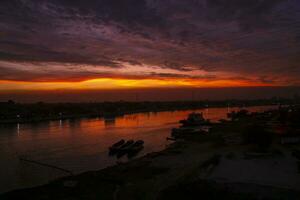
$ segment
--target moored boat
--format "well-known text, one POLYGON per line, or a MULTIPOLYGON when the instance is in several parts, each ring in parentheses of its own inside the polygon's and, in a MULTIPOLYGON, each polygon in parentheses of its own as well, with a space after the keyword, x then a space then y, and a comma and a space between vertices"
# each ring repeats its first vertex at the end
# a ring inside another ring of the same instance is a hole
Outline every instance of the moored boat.
POLYGON ((187 119, 183 120, 180 120, 179 123, 181 123, 183 127, 198 126, 206 125, 210 124, 210 121, 205 119, 203 116, 203 113, 192 113, 190 114, 189 114, 187 119))
POLYGON ((143 147, 144 141, 143 140, 139 140, 137 141, 130 147, 129 151, 132 152, 141 151, 139 150, 143 149, 144 145, 143 147))
POLYGON ((110 154, 113 154, 119 150, 119 148, 123 147, 121 146, 125 144, 125 140, 123 139, 114 144, 110 147, 109 146, 109 150, 110 154))
POLYGON ((137 155, 144 147, 144 142, 143 140, 139 140, 135 142, 128 151, 127 154, 128 152, 128 157, 133 157, 137 155))
POLYGON ((128 140, 126 143, 125 140, 120 140, 120 141, 114 144, 110 147, 109 146, 109 151, 110 155, 112 155, 116 154, 118 158, 122 157, 123 155, 128 154, 129 157, 133 157, 134 156, 144 148, 144 141, 142 140, 133 141, 135 140, 128 140))
POLYGON ((131 147, 132 146, 135 144, 134 140, 128 140, 127 142, 120 147, 117 151, 117 157, 119 158, 126 154, 131 147))
POLYGON ((129 149, 134 143, 134 140, 129 140, 119 148, 119 151, 125 151, 129 149))

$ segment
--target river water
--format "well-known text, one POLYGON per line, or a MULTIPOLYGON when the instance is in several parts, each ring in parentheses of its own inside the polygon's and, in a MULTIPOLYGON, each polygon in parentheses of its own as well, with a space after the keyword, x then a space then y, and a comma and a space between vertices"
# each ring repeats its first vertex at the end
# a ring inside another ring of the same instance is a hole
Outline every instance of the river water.
MULTIPOLYGON (((60 177, 68 175, 67 173, 59 170, 19 160, 20 156, 25 157, 32 160, 66 169, 76 173, 92 170, 98 170, 116 164, 117 158, 108 156, 108 147, 112 144, 121 139, 141 139, 145 141, 145 149, 137 156, 142 156, 150 152, 163 150, 170 142, 165 139, 170 135, 171 129, 178 126, 178 121, 187 117, 188 114, 194 111, 203 112, 205 117, 214 121, 221 119, 226 119, 226 115, 228 111, 239 110, 239 108, 211 108, 207 109, 191 110, 182 111, 132 114, 107 120, 99 118, 42 122, 29 124, 0 125, 0 193, 6 192, 15 189, 31 187, 46 183, 50 180, 60 177)), ((274 108, 274 106, 247 107, 248 111, 264 111, 274 108)), ((124 157, 120 160, 126 162, 128 159, 124 157)))

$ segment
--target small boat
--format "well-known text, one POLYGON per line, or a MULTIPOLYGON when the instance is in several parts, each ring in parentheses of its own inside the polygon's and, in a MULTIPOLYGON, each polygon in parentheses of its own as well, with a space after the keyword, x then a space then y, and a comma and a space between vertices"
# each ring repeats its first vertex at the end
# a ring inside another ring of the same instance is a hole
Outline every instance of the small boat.
POLYGON ((109 153, 112 154, 116 153, 122 146, 123 145, 125 144, 125 140, 123 139, 114 144, 110 147, 109 148, 109 153))
POLYGON ((188 115, 188 118, 184 120, 180 120, 179 123, 181 123, 183 127, 197 126, 206 125, 210 124, 210 121, 205 119, 204 120, 203 113, 192 113, 188 115))
POLYGON ((143 147, 144 141, 143 140, 139 140, 137 141, 133 144, 129 150, 130 152, 141 151, 139 150, 143 149, 144 145, 143 147))
POLYGON ((131 147, 134 143, 134 140, 129 140, 119 148, 119 151, 125 151, 131 147))
POLYGON ((134 146, 134 140, 128 140, 127 142, 120 147, 117 151, 117 157, 119 158, 126 154, 131 147, 133 144, 134 146))
POLYGON ((120 148, 125 142, 125 140, 123 139, 119 141, 111 146, 110 149, 120 148))
POLYGON ((135 156, 144 148, 143 144, 144 146, 144 142, 143 140, 139 140, 135 142, 128 151, 128 157, 130 158, 135 156))

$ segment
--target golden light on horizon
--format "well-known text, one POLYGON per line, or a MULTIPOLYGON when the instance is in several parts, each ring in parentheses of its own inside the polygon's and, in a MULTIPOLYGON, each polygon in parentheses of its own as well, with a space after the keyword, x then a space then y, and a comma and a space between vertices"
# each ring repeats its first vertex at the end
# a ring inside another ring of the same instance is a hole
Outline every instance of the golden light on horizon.
POLYGON ((154 78, 146 79, 137 79, 115 78, 101 78, 97 79, 93 79, 79 82, 42 82, 8 81, 0 81, 1 85, 0 86, 0 91, 15 90, 49 90, 66 89, 77 90, 102 89, 106 90, 115 89, 124 89, 147 88, 172 88, 189 87, 193 88, 214 87, 240 87, 263 86, 271 86, 273 85, 262 83, 257 83, 249 82, 241 80, 206 80, 170 78, 168 79, 152 79, 154 78))

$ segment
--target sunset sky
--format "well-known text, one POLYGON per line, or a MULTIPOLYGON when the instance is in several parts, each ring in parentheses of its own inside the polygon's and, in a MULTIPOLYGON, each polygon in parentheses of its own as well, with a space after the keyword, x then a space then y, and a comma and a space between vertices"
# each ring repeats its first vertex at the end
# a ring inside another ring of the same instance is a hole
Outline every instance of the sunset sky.
POLYGON ((185 88, 271 86, 300 86, 300 0, 137 0, 0 0, 0 91, 67 90, 95 90, 161 88, 185 88))

